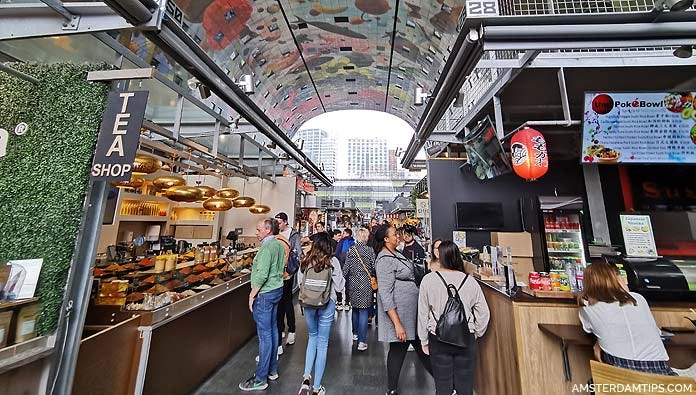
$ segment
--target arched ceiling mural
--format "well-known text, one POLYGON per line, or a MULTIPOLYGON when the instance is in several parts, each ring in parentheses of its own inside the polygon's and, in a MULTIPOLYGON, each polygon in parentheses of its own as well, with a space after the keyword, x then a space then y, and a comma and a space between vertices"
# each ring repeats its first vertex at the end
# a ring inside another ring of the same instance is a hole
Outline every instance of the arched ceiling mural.
POLYGON ((305 121, 324 112, 346 109, 364 109, 385 111, 403 119, 415 128, 424 107, 414 106, 415 89, 419 85, 427 92, 432 90, 449 55, 449 51, 457 36, 457 23, 464 0, 412 0, 408 1, 386 0, 174 0, 185 16, 186 30, 209 56, 235 80, 251 73, 256 91, 250 97, 277 125, 292 135, 305 121))

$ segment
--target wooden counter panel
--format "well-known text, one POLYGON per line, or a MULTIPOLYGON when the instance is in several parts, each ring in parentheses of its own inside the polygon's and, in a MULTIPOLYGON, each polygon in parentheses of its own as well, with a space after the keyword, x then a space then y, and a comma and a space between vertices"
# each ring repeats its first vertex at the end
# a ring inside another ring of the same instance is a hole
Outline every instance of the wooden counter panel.
POLYGON ((555 395, 572 393, 573 385, 586 383, 591 377, 589 362, 593 355, 591 347, 584 347, 568 346, 568 352, 572 377, 572 382, 566 382, 564 376, 562 355, 560 342, 543 333, 538 327, 539 323, 580 325, 577 306, 569 305, 560 305, 528 304, 520 305, 513 303, 518 341, 518 348, 522 394, 536 395, 541 394, 555 395))
POLYGON ((138 327, 140 323, 140 317, 136 316, 82 340, 80 346, 73 386, 72 395, 86 394, 84 395, 98 394, 125 395, 134 393, 135 379, 140 353, 140 343, 138 327))
POLYGON ((480 395, 495 395, 499 394, 520 395, 520 382, 513 305, 508 297, 490 288, 482 287, 485 296, 491 312, 490 322, 487 330, 483 337, 478 340, 479 347, 477 358, 477 365, 475 375, 475 385, 476 393, 480 395))
MULTIPOLYGON (((693 317, 693 313, 691 313, 689 308, 685 307, 653 307, 651 310, 658 327, 676 327, 693 328, 693 325, 685 317, 693 317)), ((684 369, 689 367, 696 362, 696 350, 692 349, 681 349, 678 347, 666 347, 670 358, 670 366, 675 368, 684 369)))
POLYGON ((143 394, 154 394, 182 395, 191 393, 233 353, 255 334, 255 326, 251 313, 248 309, 248 296, 251 286, 247 284, 215 300, 153 330, 143 394))

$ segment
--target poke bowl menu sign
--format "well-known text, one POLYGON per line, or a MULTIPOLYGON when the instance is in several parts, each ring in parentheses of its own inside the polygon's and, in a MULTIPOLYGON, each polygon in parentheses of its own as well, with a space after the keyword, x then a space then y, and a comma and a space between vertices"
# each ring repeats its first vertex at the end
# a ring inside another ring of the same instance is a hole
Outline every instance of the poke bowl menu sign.
POLYGON ((691 92, 671 93, 593 93, 585 93, 585 104, 583 124, 583 142, 582 163, 696 163, 696 93, 691 92))

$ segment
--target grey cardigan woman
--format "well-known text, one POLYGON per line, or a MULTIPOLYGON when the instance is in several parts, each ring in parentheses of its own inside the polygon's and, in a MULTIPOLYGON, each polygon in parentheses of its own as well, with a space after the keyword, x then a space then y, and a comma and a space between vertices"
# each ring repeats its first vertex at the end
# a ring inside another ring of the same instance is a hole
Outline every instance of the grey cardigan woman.
POLYGON ((417 322, 418 288, 415 283, 414 269, 412 263, 395 250, 398 243, 395 227, 383 225, 376 230, 374 237, 375 252, 378 254, 375 266, 379 288, 378 292, 379 340, 390 344, 387 359, 388 395, 398 394, 397 388, 400 373, 409 345, 414 347, 422 364, 428 372, 432 373, 429 359, 420 346, 420 342, 417 336, 417 322))

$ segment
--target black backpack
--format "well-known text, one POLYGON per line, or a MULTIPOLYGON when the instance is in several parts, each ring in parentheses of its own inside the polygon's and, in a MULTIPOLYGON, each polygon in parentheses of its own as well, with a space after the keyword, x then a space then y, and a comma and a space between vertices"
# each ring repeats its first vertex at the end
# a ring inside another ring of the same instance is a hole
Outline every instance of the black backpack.
POLYGON ((288 274, 292 276, 299 270, 300 266, 300 259, 297 252, 293 249, 291 243, 284 240, 286 239, 280 239, 290 248, 288 259, 285 270, 288 274))
POLYGON ((435 272, 447 288, 448 298, 442 314, 438 321, 431 308, 431 313, 437 323, 435 333, 437 340, 444 343, 463 348, 467 348, 473 340, 473 335, 469 330, 468 321, 465 307, 460 298, 459 291, 469 277, 468 273, 457 289, 453 284, 448 284, 439 272, 435 272))

